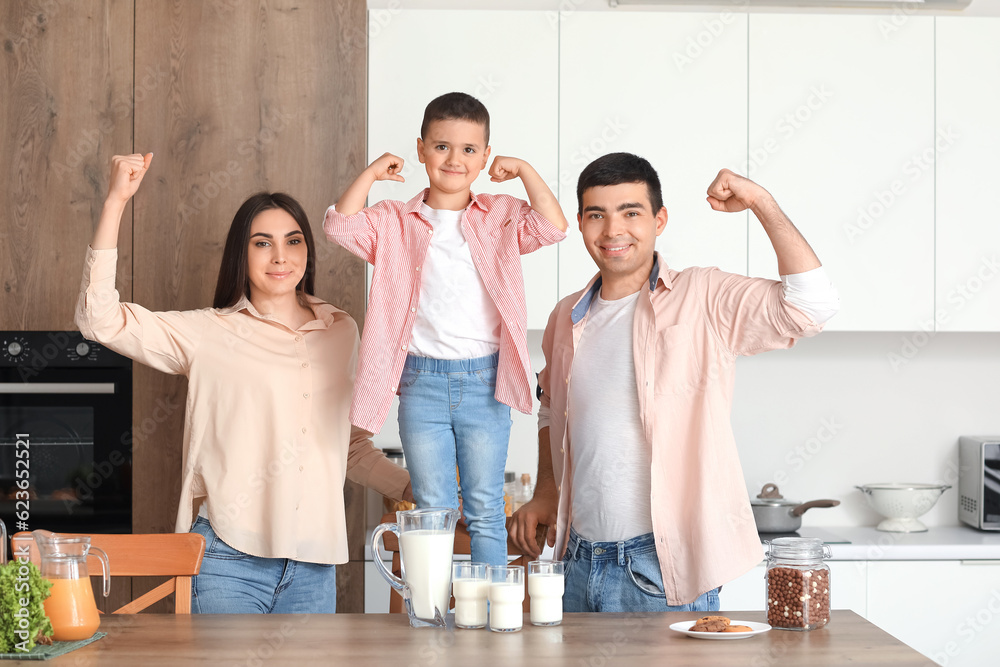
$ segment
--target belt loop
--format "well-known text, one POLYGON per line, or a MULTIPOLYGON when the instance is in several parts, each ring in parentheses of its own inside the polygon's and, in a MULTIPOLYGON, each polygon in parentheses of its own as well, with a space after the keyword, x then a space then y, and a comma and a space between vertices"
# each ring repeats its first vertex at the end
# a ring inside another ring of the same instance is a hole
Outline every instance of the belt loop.
POLYGON ((625 566, 625 542, 620 540, 617 544, 618 558, 618 566, 625 566))
POLYGON ((578 556, 578 552, 580 544, 580 538, 574 534, 571 534, 569 543, 569 547, 571 555, 571 560, 577 560, 578 556))

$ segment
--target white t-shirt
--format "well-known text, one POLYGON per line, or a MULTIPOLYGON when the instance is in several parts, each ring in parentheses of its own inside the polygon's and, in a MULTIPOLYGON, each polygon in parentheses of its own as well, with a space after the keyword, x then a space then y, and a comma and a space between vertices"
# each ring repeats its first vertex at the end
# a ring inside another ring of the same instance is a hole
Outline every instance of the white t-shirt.
POLYGON ((421 271, 422 275, 419 298, 409 349, 410 354, 439 359, 466 359, 487 356, 497 351, 500 344, 501 319, 499 312, 474 264, 469 246, 463 234, 461 223, 465 211, 435 210, 422 203, 421 212, 433 226, 433 234, 421 271))
POLYGON ((569 392, 570 434, 573 451, 573 527, 580 536, 590 541, 621 541, 652 532, 650 492, 651 484, 651 450, 642 429, 633 357, 633 321, 639 291, 632 295, 613 301, 595 298, 574 356, 572 381, 569 392))

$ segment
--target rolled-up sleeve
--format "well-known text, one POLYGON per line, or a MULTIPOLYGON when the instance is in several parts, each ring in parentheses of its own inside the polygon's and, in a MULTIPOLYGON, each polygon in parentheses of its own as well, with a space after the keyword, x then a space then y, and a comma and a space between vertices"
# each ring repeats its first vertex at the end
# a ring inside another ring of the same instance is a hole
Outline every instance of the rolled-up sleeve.
POLYGON ((560 230, 546 218, 536 211, 526 202, 522 200, 515 200, 519 205, 515 215, 518 226, 518 236, 519 250, 522 255, 531 253, 545 246, 551 245, 565 239, 567 235, 560 230))
POLYGON ((711 325, 727 349, 734 355, 752 355, 769 350, 792 347, 799 338, 817 335, 823 327, 785 298, 782 282, 760 278, 753 278, 724 272, 716 268, 699 269, 699 280, 704 282, 707 314, 711 325))
POLYGON ((119 292, 115 289, 117 249, 95 250, 88 247, 81 288, 74 320, 84 337, 104 345, 118 353, 163 372, 174 374, 185 374, 190 367, 193 352, 205 320, 200 311, 183 311, 154 312, 136 304, 121 302, 119 292))
POLYGON ((402 499, 404 490, 410 481, 409 473, 403 468, 390 461, 380 449, 376 448, 370 439, 372 434, 352 425, 347 467, 347 478, 354 482, 370 488, 389 498, 402 499))
POLYGON ((341 246, 370 264, 375 264, 379 226, 389 220, 394 219, 398 220, 400 202, 385 200, 351 215, 345 215, 337 212, 334 206, 328 207, 324 221, 324 231, 329 240, 341 246))

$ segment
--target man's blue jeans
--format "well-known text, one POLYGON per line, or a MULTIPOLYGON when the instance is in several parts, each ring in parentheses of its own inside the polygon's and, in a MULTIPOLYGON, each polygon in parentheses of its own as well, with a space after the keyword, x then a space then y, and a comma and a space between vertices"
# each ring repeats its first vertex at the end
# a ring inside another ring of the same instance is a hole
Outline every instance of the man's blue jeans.
POLYGON ((718 588, 707 592, 688 605, 670 606, 666 602, 653 534, 642 535, 622 542, 593 542, 584 540, 571 528, 569 544, 564 557, 565 588, 563 607, 565 612, 591 612, 718 611, 720 607, 718 588))
POLYGON ((411 355, 407 357, 399 385, 399 433, 417 507, 458 507, 456 465, 460 474, 463 509, 471 540, 471 556, 473 561, 503 566, 507 561, 507 542, 503 494, 504 474, 511 423, 510 408, 494 399, 499 353, 485 357, 462 360, 441 360, 411 355))
POLYGON ((199 515, 190 531, 203 535, 206 541, 204 557, 199 575, 192 578, 192 613, 249 614, 266 613, 289 614, 334 613, 336 609, 336 569, 334 565, 325 565, 280 558, 264 558, 250 555, 237 550, 224 542, 213 530, 208 520, 199 515))

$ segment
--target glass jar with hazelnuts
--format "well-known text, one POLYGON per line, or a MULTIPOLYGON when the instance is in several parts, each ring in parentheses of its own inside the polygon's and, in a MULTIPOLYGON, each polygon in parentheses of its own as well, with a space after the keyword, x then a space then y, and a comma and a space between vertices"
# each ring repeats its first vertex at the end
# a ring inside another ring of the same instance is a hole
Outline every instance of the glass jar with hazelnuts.
POLYGON ((774 628, 801 631, 817 629, 826 625, 830 615, 830 569, 824 561, 832 556, 830 547, 817 538, 782 537, 767 542, 766 597, 767 622, 774 628))

